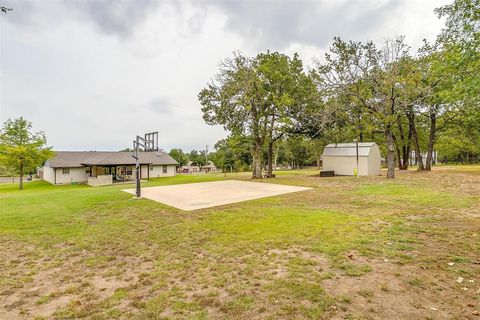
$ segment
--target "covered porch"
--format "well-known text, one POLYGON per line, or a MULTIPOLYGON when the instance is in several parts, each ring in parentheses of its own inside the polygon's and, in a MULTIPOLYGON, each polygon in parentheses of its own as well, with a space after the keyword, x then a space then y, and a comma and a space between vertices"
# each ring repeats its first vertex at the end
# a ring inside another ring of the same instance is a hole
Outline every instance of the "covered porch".
MULTIPOLYGON (((117 164, 105 165, 87 164, 83 164, 87 167, 88 179, 88 184, 94 186, 105 185, 109 185, 117 183, 133 183, 136 179, 136 174, 135 165, 129 164, 117 164)), ((148 171, 149 164, 140 164, 140 179, 149 179, 149 169, 148 171), (142 177, 142 167, 147 166, 147 177, 142 177)))

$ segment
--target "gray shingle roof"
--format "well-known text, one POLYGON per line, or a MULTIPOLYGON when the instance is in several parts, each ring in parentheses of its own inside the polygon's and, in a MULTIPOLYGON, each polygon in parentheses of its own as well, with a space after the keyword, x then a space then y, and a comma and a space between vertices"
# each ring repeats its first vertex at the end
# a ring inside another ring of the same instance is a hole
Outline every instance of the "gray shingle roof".
MULTIPOLYGON (((323 152, 323 156, 356 156, 356 147, 355 143, 340 143, 336 144, 330 144, 325 147, 323 152)), ((358 144, 359 148, 358 152, 360 156, 368 156, 372 147, 377 145, 373 142, 363 142, 358 144)))
MULTIPOLYGON (((132 152, 96 151, 84 151, 80 152, 76 151, 56 151, 54 157, 46 161, 45 165, 53 168, 70 167, 81 167, 87 165, 135 165, 135 160, 132 156, 132 152)), ((152 151, 150 152, 139 152, 139 156, 140 164, 149 164, 158 165, 179 164, 169 155, 162 151, 152 151)))

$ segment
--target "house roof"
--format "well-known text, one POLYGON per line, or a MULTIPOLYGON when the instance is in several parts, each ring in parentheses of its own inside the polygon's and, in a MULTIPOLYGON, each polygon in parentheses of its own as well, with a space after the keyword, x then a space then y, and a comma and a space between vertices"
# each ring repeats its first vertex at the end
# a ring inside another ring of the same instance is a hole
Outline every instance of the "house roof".
MULTIPOLYGON (((356 157, 356 143, 339 143, 337 144, 330 144, 325 147, 322 156, 341 156, 356 157)), ((358 156, 369 156, 370 151, 372 147, 379 147, 373 142, 363 142, 358 144, 358 156)))
MULTIPOLYGON (((98 151, 56 151, 54 157, 46 161, 45 165, 53 168, 70 167, 81 167, 87 165, 135 165, 135 160, 132 156, 132 152, 98 151)), ((151 151, 149 152, 139 152, 139 160, 140 164, 166 165, 171 164, 179 164, 169 155, 162 151, 151 151)))

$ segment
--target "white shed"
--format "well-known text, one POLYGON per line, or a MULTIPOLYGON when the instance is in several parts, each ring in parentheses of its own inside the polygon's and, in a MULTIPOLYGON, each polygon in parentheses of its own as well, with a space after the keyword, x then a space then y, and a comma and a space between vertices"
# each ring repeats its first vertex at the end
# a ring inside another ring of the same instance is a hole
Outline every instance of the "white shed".
MULTIPOLYGON (((339 144, 330 144, 325 147, 322 155, 323 165, 323 170, 328 171, 334 171, 335 175, 354 175, 354 171, 356 167, 356 143, 341 143, 339 144)), ((358 144, 358 174, 361 176, 373 176, 380 175, 381 171, 381 157, 379 148, 377 144, 373 142, 363 142, 358 144)))

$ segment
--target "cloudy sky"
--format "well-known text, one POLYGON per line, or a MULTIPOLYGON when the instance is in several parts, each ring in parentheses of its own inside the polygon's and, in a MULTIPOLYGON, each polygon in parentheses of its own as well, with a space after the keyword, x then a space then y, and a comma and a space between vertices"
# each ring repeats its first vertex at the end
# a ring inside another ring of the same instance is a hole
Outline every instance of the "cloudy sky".
POLYGON ((413 49, 418 48, 424 38, 433 41, 444 24, 433 12, 434 8, 447 3, 441 0, 393 1, 258 1, 199 1, 55 0, 0 0, 0 5, 14 8, 12 12, 0 15, 0 121, 21 116, 33 122, 34 128, 46 132, 49 144, 56 150, 118 150, 129 146, 135 135, 158 130, 161 147, 168 150, 173 147, 180 147, 186 150, 203 148, 207 144, 211 146, 226 134, 221 127, 207 126, 203 121, 197 94, 215 74, 221 59, 231 56, 233 51, 239 51, 246 55, 253 55, 264 50, 280 51, 288 54, 299 53, 306 66, 310 66, 313 58, 322 56, 335 36, 358 41, 372 40, 380 44, 386 39, 403 34, 413 49))

